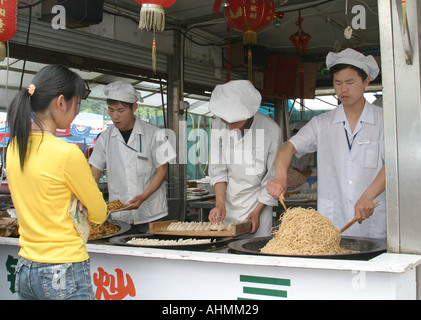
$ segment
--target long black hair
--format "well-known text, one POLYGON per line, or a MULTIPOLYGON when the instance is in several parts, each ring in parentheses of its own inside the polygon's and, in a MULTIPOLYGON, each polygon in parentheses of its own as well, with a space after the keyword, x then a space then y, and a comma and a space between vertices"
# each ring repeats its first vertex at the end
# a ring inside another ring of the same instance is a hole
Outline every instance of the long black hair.
POLYGON ((37 117, 37 113, 42 113, 47 110, 52 100, 63 94, 65 100, 69 101, 75 97, 86 98, 87 94, 85 87, 85 83, 81 77, 77 74, 65 67, 60 65, 50 65, 41 69, 32 80, 32 84, 35 88, 31 96, 29 89, 23 89, 17 93, 9 106, 7 114, 7 121, 9 129, 9 145, 15 137, 19 148, 20 164, 23 169, 31 128, 31 121, 33 121, 43 130, 42 125, 37 117))

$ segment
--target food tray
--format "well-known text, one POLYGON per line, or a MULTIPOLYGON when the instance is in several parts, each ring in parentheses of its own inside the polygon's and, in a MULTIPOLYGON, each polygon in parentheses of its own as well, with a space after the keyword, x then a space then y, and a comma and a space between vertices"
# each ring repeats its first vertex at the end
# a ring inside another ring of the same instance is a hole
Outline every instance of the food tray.
POLYGON ((16 218, 11 218, 4 217, 0 218, 0 237, 6 237, 11 236, 15 237, 19 236, 18 231, 19 226, 18 222, 16 218))
POLYGON ((167 228, 172 222, 179 222, 175 220, 170 221, 162 221, 149 223, 149 233, 152 234, 173 235, 195 237, 233 237, 251 232, 251 224, 249 221, 237 223, 232 226, 231 230, 216 231, 212 230, 206 231, 182 231, 176 230, 168 231, 167 228))
POLYGON ((131 204, 127 206, 119 209, 109 210, 110 213, 120 212, 121 211, 130 210, 130 208, 134 205, 132 204, 131 204))
POLYGON ((120 235, 130 230, 131 229, 131 225, 127 223, 121 221, 113 220, 107 220, 108 223, 110 223, 114 224, 119 227, 119 230, 115 233, 98 238, 94 239, 88 239, 88 242, 106 239, 120 235))
POLYGON ((158 248, 163 249, 183 250, 200 251, 210 250, 216 248, 222 247, 232 240, 232 237, 225 237, 221 238, 217 237, 194 237, 198 239, 210 238, 212 242, 208 243, 194 244, 176 245, 146 245, 132 244, 126 243, 134 238, 145 238, 161 240, 177 240, 185 237, 170 235, 133 234, 131 235, 125 235, 111 238, 110 241, 113 244, 118 245, 138 247, 158 248))
POLYGON ((188 195, 192 195, 201 196, 209 193, 209 191, 204 189, 192 188, 187 188, 186 192, 187 192, 188 195))

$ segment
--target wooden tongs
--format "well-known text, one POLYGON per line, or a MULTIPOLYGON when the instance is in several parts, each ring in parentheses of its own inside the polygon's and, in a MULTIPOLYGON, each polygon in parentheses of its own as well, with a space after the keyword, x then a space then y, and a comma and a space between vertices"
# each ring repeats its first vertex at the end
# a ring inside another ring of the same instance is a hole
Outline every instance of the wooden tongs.
MULTIPOLYGON (((342 233, 354 224, 357 220, 355 217, 354 219, 353 219, 339 231, 340 235, 342 233)), ((377 200, 374 205, 374 207, 377 207, 379 204, 379 200, 377 200)))
POLYGON ((280 194, 279 198, 278 198, 282 205, 285 210, 286 213, 287 209, 287 208, 280 194))

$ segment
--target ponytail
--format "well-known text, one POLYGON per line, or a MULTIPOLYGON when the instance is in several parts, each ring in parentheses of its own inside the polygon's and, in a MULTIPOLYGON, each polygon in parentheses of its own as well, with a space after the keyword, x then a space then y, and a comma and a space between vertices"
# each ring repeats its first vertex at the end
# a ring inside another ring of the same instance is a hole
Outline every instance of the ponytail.
POLYGON ((86 98, 86 93, 85 84, 81 77, 64 66, 58 65, 51 65, 43 68, 37 73, 28 89, 23 89, 17 93, 9 106, 7 117, 7 122, 9 129, 9 145, 15 137, 19 150, 20 164, 23 169, 31 128, 31 122, 33 121, 43 130, 42 126, 37 117, 37 113, 43 113, 48 109, 52 101, 62 94, 67 102, 75 97, 82 98, 86 98))
POLYGON ((18 92, 10 104, 9 109, 7 115, 7 122, 9 130, 9 139, 8 146, 16 136, 17 144, 19 149, 20 163, 22 170, 24 163, 24 159, 26 154, 30 131, 31 131, 31 120, 32 116, 31 103, 31 96, 26 89, 22 89, 22 90, 18 92))

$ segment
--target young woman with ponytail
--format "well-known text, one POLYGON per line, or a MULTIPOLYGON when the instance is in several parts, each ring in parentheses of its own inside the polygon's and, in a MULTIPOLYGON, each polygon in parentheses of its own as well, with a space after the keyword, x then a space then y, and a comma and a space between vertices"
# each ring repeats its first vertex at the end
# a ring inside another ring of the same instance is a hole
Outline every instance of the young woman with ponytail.
POLYGON ((77 74, 62 66, 52 65, 43 68, 37 73, 29 87, 18 92, 9 106, 7 119, 10 135, 6 158, 6 168, 9 186, 19 224, 19 259, 16 269, 16 281, 15 288, 18 299, 94 299, 91 281, 89 258, 84 242, 76 230, 69 212, 70 201, 74 195, 87 209, 89 221, 99 224, 106 219, 107 206, 97 186, 85 157, 77 146, 69 144, 55 136, 56 129, 67 129, 77 114, 81 99, 85 99, 89 93, 83 80, 77 74))

